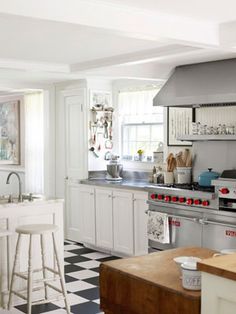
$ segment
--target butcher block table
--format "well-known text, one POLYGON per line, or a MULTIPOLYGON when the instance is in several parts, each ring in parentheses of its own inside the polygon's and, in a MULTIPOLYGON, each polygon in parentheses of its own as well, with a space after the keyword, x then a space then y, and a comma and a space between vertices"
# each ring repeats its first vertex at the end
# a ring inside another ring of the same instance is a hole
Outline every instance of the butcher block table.
POLYGON ((173 260, 174 257, 181 256, 194 256, 202 258, 211 257, 216 252, 208 249, 193 247, 195 248, 179 248, 156 253, 152 253, 144 256, 128 258, 106 262, 100 265, 100 301, 101 309, 107 314, 200 314, 201 304, 201 291, 190 291, 182 288, 182 283, 180 279, 180 272, 177 266, 173 260))

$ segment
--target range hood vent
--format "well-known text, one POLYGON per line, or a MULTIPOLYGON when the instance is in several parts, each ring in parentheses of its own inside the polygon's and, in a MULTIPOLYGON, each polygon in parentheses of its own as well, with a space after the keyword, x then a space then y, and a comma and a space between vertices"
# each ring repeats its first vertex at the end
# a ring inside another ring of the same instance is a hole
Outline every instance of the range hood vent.
POLYGON ((172 107, 176 106, 183 107, 229 106, 236 106, 236 59, 228 59, 219 61, 209 62, 190 65, 180 66, 176 67, 173 73, 155 97, 153 101, 153 105, 160 106, 168 106, 172 107))

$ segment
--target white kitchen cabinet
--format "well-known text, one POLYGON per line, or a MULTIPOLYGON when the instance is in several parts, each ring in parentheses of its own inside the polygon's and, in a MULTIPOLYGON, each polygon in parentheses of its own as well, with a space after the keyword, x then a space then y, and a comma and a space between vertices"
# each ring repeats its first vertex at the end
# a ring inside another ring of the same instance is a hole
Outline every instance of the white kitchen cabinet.
POLYGON ((77 183, 68 181, 67 183, 66 200, 66 229, 65 227, 66 233, 65 235, 68 240, 79 242, 83 241, 82 240, 82 229, 81 231, 82 226, 80 218, 81 213, 79 205, 80 204, 79 195, 79 189, 80 185, 77 183))
POLYGON ((228 279, 214 275, 204 272, 202 272, 202 282, 201 305, 201 313, 204 314, 214 313, 221 314, 236 314, 236 281, 228 279))
POLYGON ((127 190, 126 191, 112 188, 98 187, 75 183, 68 183, 68 209, 69 209, 67 225, 67 235, 68 239, 91 245, 95 248, 111 252, 115 254, 127 256, 146 254, 148 252, 147 227, 147 216, 145 213, 147 206, 146 202, 147 198, 147 193, 127 190))
POLYGON ((113 248, 113 215, 112 194, 112 190, 108 189, 104 189, 96 188, 96 238, 97 240, 96 245, 99 247, 112 250, 113 248))
POLYGON ((133 194, 134 214, 134 237, 135 235, 134 241, 135 245, 134 247, 136 256, 141 255, 147 254, 148 252, 148 247, 147 226, 147 217, 148 217, 146 212, 148 209, 147 198, 148 200, 148 193, 144 192, 136 192, 133 194))
POLYGON ((113 197, 112 195, 113 203, 113 223, 114 245, 114 251, 123 253, 129 255, 134 255, 134 226, 133 203, 133 194, 130 192, 113 191, 113 197))
POLYGON ((80 228, 81 230, 81 239, 82 243, 86 243, 90 244, 95 245, 96 241, 95 230, 95 202, 94 189, 93 187, 83 186, 81 185, 79 189, 79 210, 80 214, 79 218, 81 226, 80 228))
POLYGON ((95 209, 94 192, 94 188, 92 187, 75 183, 69 181, 67 185, 67 238, 74 241, 91 244, 95 245, 95 209))

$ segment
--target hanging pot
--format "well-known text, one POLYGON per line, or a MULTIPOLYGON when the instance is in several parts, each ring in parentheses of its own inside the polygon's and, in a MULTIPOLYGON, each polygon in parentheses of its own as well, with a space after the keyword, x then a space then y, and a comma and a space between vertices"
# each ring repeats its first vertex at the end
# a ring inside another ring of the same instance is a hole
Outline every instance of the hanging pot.
POLYGON ((198 180, 198 182, 200 186, 209 187, 211 186, 211 181, 218 178, 220 175, 219 173, 212 171, 212 168, 208 168, 208 171, 203 172, 199 175, 198 180))

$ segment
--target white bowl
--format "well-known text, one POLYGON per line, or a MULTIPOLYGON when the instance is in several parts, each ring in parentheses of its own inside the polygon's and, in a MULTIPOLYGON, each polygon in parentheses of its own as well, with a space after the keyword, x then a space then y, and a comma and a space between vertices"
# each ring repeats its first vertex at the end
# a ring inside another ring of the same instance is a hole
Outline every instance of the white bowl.
POLYGON ((196 263, 201 261, 201 258, 192 256, 180 256, 178 257, 177 257, 173 259, 177 265, 179 269, 180 271, 181 269, 181 264, 186 263, 196 263))
POLYGON ((236 249, 223 249, 219 252, 223 255, 232 254, 236 253, 236 249))

